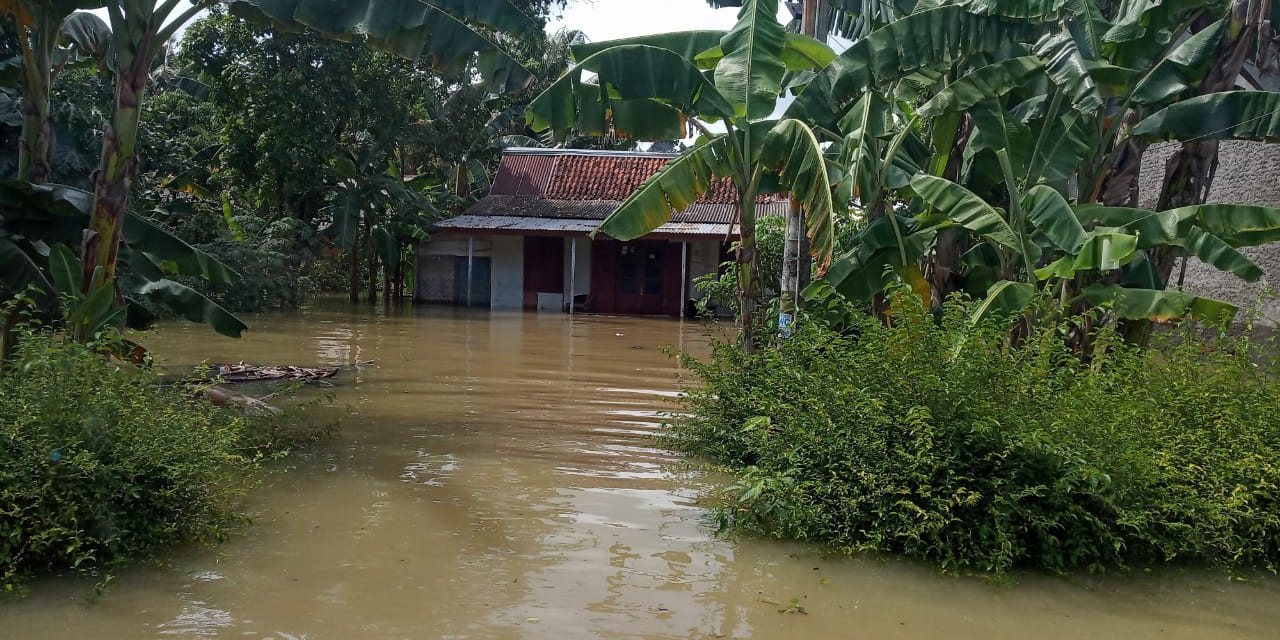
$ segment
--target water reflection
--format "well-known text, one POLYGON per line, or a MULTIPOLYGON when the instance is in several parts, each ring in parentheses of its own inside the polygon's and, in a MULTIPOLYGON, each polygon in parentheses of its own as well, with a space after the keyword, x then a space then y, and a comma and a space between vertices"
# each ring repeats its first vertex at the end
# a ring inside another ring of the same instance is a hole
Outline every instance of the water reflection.
POLYGON ((249 505, 257 520, 250 534, 212 550, 184 550, 172 556, 169 568, 127 570, 104 599, 86 605, 89 585, 82 581, 43 581, 28 601, 0 608, 0 638, 126 638, 183 635, 226 638, 827 638, 1272 638, 1280 621, 1274 583, 1232 584, 1217 575, 1182 574, 1118 579, 1026 578, 1012 589, 968 579, 941 578, 911 563, 834 556, 800 545, 758 541, 732 542, 714 537, 696 496, 723 480, 692 472, 676 474, 680 460, 650 438, 674 405, 676 365, 658 347, 674 344, 705 354, 702 329, 665 320, 476 313, 434 308, 388 312, 360 307, 256 318, 245 341, 210 338, 197 327, 171 327, 148 342, 174 365, 211 360, 334 366, 376 360, 376 364, 343 371, 332 390, 353 411, 334 442, 294 461, 292 472, 271 476, 249 505))

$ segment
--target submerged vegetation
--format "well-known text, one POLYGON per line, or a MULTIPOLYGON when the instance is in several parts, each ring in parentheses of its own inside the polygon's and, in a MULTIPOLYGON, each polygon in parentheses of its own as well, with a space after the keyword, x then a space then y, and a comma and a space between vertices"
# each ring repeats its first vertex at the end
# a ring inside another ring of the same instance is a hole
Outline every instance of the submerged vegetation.
POLYGON ((687 381, 686 417, 674 424, 674 443, 743 474, 718 512, 722 526, 755 534, 829 543, 843 549, 900 552, 950 571, 1003 573, 1020 566, 1058 571, 1146 567, 1167 562, 1240 568, 1280 566, 1280 368, 1272 343, 1224 336, 1207 338, 1189 327, 1161 334, 1148 349, 1126 344, 1113 330, 1099 333, 1092 356, 1082 360, 1065 343, 1073 323, 1038 327, 1012 346, 1001 323, 969 321, 973 304, 951 299, 937 320, 908 290, 891 296, 892 323, 849 309, 844 332, 811 322, 776 348, 750 354, 728 343, 717 344, 712 361, 685 360, 694 377, 687 381))

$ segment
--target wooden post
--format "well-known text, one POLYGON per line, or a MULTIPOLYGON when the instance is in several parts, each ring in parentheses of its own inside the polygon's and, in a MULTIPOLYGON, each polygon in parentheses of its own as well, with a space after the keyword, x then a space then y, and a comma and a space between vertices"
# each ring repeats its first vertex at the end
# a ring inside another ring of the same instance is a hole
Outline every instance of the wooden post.
POLYGON ((468 239, 467 281, 465 293, 466 295, 466 308, 470 309, 472 305, 473 289, 473 281, 474 241, 474 236, 469 234, 468 239))
POLYGON ((681 268, 680 301, 679 319, 684 320, 686 313, 687 302, 688 260, 688 241, 681 241, 681 268))
POLYGON ((571 238, 570 249, 570 265, 571 269, 570 278, 569 307, 569 313, 572 317, 574 313, 574 304, 576 296, 576 236, 571 238))

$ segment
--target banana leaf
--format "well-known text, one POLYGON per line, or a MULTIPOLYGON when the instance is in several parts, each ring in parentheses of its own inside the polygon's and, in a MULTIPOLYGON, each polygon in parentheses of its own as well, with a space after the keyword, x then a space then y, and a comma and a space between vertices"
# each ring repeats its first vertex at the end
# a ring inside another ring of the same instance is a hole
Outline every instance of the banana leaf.
POLYGON ((806 218, 807 232, 816 269, 819 276, 825 273, 831 264, 834 238, 834 227, 832 194, 823 151, 811 129, 799 120, 785 119, 774 126, 766 137, 760 158, 761 164, 777 173, 783 183, 800 202, 806 218))
POLYGON ((601 232, 619 240, 628 241, 645 235, 671 219, 672 214, 689 206, 711 187, 722 167, 727 145, 727 137, 720 135, 705 141, 681 154, 647 179, 592 232, 592 237, 601 232))
POLYGON ((773 112, 777 98, 782 90, 782 79, 787 67, 781 58, 786 42, 786 32, 777 19, 778 0, 745 0, 739 13, 737 23, 721 40, 720 47, 725 55, 715 65, 713 76, 716 88, 729 102, 737 116, 752 119, 764 118, 773 112))
POLYGON ((951 111, 964 111, 981 102, 995 99, 1022 85, 1031 77, 1044 68, 1044 63, 1035 56, 1025 56, 1001 61, 972 71, 947 86, 936 94, 916 111, 918 116, 927 118, 951 111))
POLYGON ((1280 143, 1280 92, 1268 91, 1230 91, 1199 96, 1181 101, 1152 114, 1133 127, 1130 135, 1155 140, 1207 140, 1238 139, 1280 143))
POLYGON ((1112 285, 1092 285, 1082 290, 1082 294, 1091 305, 1097 306, 1110 303, 1114 312, 1121 318, 1132 320, 1149 320, 1155 322, 1168 322, 1178 320, 1187 316, 1216 325, 1225 325, 1233 320, 1237 310, 1236 306, 1217 300, 1199 297, 1189 293, 1176 291, 1126 288, 1112 285))
POLYGON ((241 17, 287 30, 296 30, 305 27, 335 39, 352 39, 360 35, 374 47, 411 60, 423 60, 445 72, 460 72, 475 59, 481 73, 495 89, 506 92, 527 88, 533 81, 531 73, 473 24, 515 35, 532 35, 541 30, 540 25, 506 0, 343 0, 229 0, 230 11, 241 17))

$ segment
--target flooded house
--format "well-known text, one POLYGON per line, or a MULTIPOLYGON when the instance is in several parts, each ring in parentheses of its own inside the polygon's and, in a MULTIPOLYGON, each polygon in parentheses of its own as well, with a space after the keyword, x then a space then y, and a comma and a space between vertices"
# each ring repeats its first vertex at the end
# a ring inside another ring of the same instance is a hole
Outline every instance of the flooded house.
MULTIPOLYGON (((677 154, 552 149, 506 149, 489 194, 458 216, 439 222, 431 238, 418 246, 415 301, 504 310, 575 311, 606 314, 683 316, 689 313, 692 301, 699 297, 694 279, 717 271, 721 262, 729 259, 731 243, 736 239, 736 189, 727 181, 720 182, 689 207, 673 214, 672 219, 641 239, 623 243, 599 233, 593 240, 589 235, 624 199, 677 154)), ((782 215, 788 207, 785 201, 761 197, 757 215, 782 215)))

